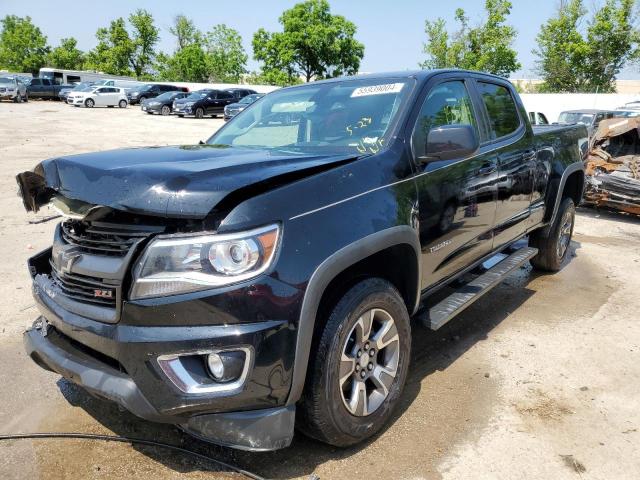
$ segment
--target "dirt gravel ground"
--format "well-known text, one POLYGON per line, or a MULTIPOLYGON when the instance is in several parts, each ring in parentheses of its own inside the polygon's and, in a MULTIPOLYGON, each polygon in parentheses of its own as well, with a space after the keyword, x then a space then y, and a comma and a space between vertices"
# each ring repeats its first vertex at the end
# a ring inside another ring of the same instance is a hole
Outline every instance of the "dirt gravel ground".
MULTIPOLYGON (((50 244, 55 221, 33 224, 28 222, 51 215, 51 211, 27 216, 16 193, 14 175, 47 157, 130 146, 196 143, 222 125, 220 120, 147 116, 137 109, 77 109, 55 102, 31 102, 19 105, 0 103, 0 426, 0 433, 69 431, 126 435, 169 442, 205 453, 272 479, 310 478, 313 473, 322 479, 362 478, 391 479, 555 479, 640 479, 640 219, 610 213, 580 210, 570 257, 564 269, 556 275, 538 275, 525 267, 437 333, 415 325, 412 366, 400 410, 384 433, 364 445, 346 450, 334 449, 297 435, 290 449, 264 455, 239 452, 198 442, 171 427, 142 421, 106 402, 92 398, 77 387, 37 367, 22 352, 21 333, 35 318, 25 263, 29 256, 50 244)), ((38 441, 25 440, 0 443, 0 479, 152 478, 159 479, 242 478, 224 468, 156 448, 74 440, 38 441)))

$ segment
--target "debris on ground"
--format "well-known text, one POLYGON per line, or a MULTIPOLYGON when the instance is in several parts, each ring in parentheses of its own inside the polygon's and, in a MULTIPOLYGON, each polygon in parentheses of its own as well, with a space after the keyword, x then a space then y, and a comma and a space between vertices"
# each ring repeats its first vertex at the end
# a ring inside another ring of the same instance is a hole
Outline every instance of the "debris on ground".
POLYGON ((584 204, 602 207, 607 207, 633 214, 640 215, 640 117, 614 118, 601 121, 596 132, 590 140, 588 153, 585 163, 586 171, 584 199, 584 204))

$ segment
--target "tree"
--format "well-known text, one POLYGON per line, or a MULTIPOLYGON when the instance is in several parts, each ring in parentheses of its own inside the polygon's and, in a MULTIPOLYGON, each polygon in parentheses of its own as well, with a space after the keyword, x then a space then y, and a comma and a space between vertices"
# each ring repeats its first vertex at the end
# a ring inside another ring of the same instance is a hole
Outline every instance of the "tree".
POLYGON ((61 39, 59 46, 54 48, 49 54, 47 58, 47 65, 52 67, 64 69, 79 70, 83 68, 85 57, 83 52, 77 48, 77 40, 73 37, 61 39))
POLYGON ((634 26, 633 9, 635 0, 607 0, 601 8, 595 11, 592 18, 587 24, 586 29, 582 28, 587 12, 582 0, 565 0, 560 3, 557 14, 543 24, 537 37, 538 48, 532 52, 538 57, 537 68, 544 81, 539 90, 549 92, 615 92, 615 77, 627 63, 638 56, 639 35, 634 26))
POLYGON ((328 0, 306 0, 283 12, 279 20, 283 28, 283 32, 269 32, 260 28, 253 36, 254 59, 264 62, 263 72, 267 75, 274 75, 278 71, 280 77, 292 80, 301 75, 308 81, 318 79, 357 73, 364 54, 364 45, 355 40, 356 26, 342 16, 331 14, 328 0))
POLYGON ((112 21, 109 27, 100 28, 96 33, 98 44, 87 56, 87 64, 90 68, 107 73, 119 75, 134 75, 140 78, 149 77, 156 53, 154 48, 159 39, 159 30, 154 24, 152 15, 146 11, 139 9, 128 17, 133 31, 130 35, 125 21, 122 17, 112 21))
POLYGON ((185 46, 170 56, 163 53, 158 54, 157 59, 157 70, 159 79, 167 81, 186 81, 203 83, 209 81, 209 70, 206 53, 199 43, 195 43, 185 46))
POLYGON ((242 45, 242 39, 237 31, 222 24, 213 27, 213 29, 207 33, 205 41, 210 79, 217 82, 224 82, 235 83, 239 82, 242 74, 246 73, 246 64, 248 57, 242 45))
POLYGON ((96 35, 98 42, 95 48, 87 54, 87 66, 92 69, 106 73, 117 75, 132 75, 130 63, 135 47, 127 31, 125 21, 122 17, 112 21, 109 27, 98 28, 96 35))
POLYGON ((6 15, 0 22, 2 28, 0 32, 0 67, 16 72, 30 72, 36 75, 41 67, 45 65, 46 57, 49 51, 47 44, 47 37, 43 35, 40 29, 33 24, 29 16, 23 18, 13 15, 6 15))
POLYGON ((192 44, 200 42, 202 36, 192 20, 181 14, 176 16, 174 20, 173 26, 169 28, 170 33, 176 36, 178 48, 178 51, 192 44))
POLYGON ((149 69, 153 64, 155 56, 155 46, 159 39, 159 30, 154 24, 153 16, 147 10, 139 9, 129 16, 129 22, 133 28, 133 32, 131 37, 134 48, 130 59, 130 63, 137 77, 139 78, 146 74, 149 74, 149 69))
POLYGON ((456 9, 455 19, 459 26, 458 30, 452 34, 447 31, 446 22, 441 18, 425 22, 425 32, 427 36, 427 41, 424 45, 423 50, 427 58, 420 66, 427 69, 442 68, 458 68, 482 71, 506 77, 521 67, 517 59, 517 53, 511 48, 518 32, 511 26, 506 24, 507 18, 510 14, 512 6, 511 2, 507 0, 485 0, 486 19, 479 25, 473 28, 469 26, 469 20, 463 9, 456 9))

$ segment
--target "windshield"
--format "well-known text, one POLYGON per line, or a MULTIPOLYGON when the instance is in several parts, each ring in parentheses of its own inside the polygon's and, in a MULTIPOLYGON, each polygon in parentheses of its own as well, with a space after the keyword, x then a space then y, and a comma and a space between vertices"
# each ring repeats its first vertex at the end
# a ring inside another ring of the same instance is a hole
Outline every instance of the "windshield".
POLYGON ((189 100, 197 100, 205 97, 211 92, 209 91, 197 91, 190 93, 186 99, 189 100))
POLYGON ((395 79, 347 80, 337 82, 319 83, 276 91, 260 99, 208 139, 209 144, 267 149, 282 149, 318 153, 352 153, 356 154, 375 153, 383 146, 402 103, 406 100, 412 85, 408 79, 395 79))
POLYGON ((594 114, 590 114, 579 112, 562 112, 559 117, 558 123, 575 123, 587 125, 591 124, 594 118, 594 114))
POLYGON ((142 85, 131 88, 130 92, 138 92, 145 91, 151 88, 151 85, 142 85))
POLYGON ((259 94, 251 94, 242 98, 238 103, 243 104, 250 104, 252 103, 261 97, 261 95, 259 94))
POLYGON ((156 100, 162 101, 165 100, 169 100, 175 97, 178 93, 179 92, 166 92, 156 97, 156 100))

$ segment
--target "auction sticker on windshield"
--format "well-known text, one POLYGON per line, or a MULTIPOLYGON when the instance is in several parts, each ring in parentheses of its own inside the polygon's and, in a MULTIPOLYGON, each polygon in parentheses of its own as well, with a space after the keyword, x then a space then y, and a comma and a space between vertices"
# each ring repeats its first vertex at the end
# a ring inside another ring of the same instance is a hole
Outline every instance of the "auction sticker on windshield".
POLYGON ((393 93, 397 93, 401 91, 405 83, 390 83, 392 84, 370 85, 372 86, 361 87, 357 88, 352 92, 351 97, 359 97, 373 95, 377 95, 393 93))

